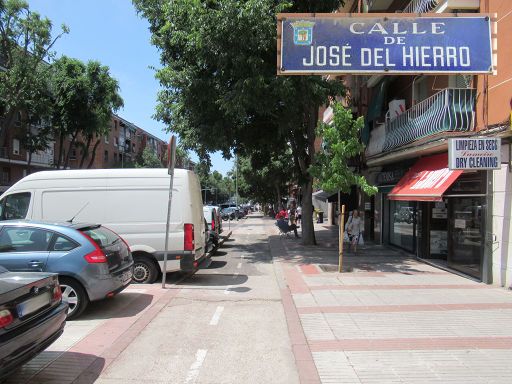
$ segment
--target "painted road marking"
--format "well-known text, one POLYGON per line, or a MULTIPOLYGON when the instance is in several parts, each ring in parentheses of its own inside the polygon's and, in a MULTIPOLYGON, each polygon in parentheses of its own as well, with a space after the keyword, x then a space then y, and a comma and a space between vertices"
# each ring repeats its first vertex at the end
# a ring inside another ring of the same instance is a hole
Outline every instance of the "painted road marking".
POLYGON ((239 272, 237 272, 233 275, 233 279, 234 279, 238 278, 239 272))
POLYGON ((229 290, 233 287, 230 285, 228 285, 224 291, 224 294, 229 295, 231 291, 229 290))
POLYGON ((244 259, 244 255, 243 254, 239 257, 242 259, 244 259))
POLYGON ((241 261, 239 264, 238 262, 237 268, 240 269, 242 265, 241 261))
POLYGON ((205 359, 207 353, 207 349, 199 349, 196 353, 196 359, 194 363, 190 366, 187 376, 186 381, 186 383, 195 383, 199 374, 200 369, 205 359))
POLYGON ((224 309, 224 307, 222 306, 218 306, 209 324, 210 325, 218 325, 220 317, 224 309))

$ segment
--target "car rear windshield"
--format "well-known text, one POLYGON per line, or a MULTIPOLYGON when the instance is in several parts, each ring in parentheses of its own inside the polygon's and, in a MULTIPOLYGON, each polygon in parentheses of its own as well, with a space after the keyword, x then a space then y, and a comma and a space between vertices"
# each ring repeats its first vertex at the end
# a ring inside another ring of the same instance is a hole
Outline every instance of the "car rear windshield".
POLYGON ((115 243, 120 240, 119 236, 110 230, 104 227, 99 226, 101 227, 97 227, 81 229, 81 233, 82 232, 93 239, 101 248, 110 246, 110 245, 115 243))

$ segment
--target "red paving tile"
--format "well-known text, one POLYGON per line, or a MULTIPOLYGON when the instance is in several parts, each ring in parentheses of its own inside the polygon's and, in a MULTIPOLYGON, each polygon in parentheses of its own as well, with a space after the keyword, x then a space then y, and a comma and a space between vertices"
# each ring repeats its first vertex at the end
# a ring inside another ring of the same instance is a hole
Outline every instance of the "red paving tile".
MULTIPOLYGON (((390 284, 368 285, 332 285, 310 286, 309 290, 399 290, 422 289, 485 289, 494 288, 494 287, 476 283, 474 284, 433 284, 425 285, 427 284, 410 285, 390 284)), ((301 294, 306 292, 297 292, 301 294)))
POLYGON ((285 278, 288 286, 292 294, 299 293, 309 293, 309 287, 304 281, 301 274, 295 269, 297 268, 284 264, 282 266, 285 278))
POLYGON ((304 264, 306 265, 301 265, 300 268, 302 272, 303 273, 309 275, 315 275, 320 273, 318 268, 316 265, 312 264, 304 264))
POLYGON ((512 337, 458 337, 456 338, 413 338, 391 339, 350 339, 323 341, 309 341, 309 345, 312 352, 335 351, 373 351, 396 350, 439 350, 462 349, 512 349, 512 337))
POLYGON ((312 356, 311 351, 307 343, 301 323, 289 289, 285 288, 281 290, 281 296, 289 333, 291 343, 299 375, 300 382, 303 383, 313 384, 320 383, 320 378, 312 356))
MULTIPOLYGON (((177 289, 170 289, 166 291, 158 290, 149 290, 154 296, 153 305, 141 311, 139 315, 135 316, 120 317, 108 320, 35 375, 29 382, 89 384, 94 382, 98 377, 140 333, 154 318, 176 295, 181 290, 177 289)), ((147 301, 143 296, 132 301, 130 305, 131 309, 147 301)), ((123 316, 122 311, 117 316, 123 316)))
POLYGON ((297 308, 298 314, 331 313, 368 313, 391 312, 406 312, 429 311, 443 311, 466 310, 477 310, 500 309, 512 309, 512 303, 472 303, 470 304, 439 304, 405 305, 387 305, 365 306, 336 306, 314 307, 301 307, 297 308))

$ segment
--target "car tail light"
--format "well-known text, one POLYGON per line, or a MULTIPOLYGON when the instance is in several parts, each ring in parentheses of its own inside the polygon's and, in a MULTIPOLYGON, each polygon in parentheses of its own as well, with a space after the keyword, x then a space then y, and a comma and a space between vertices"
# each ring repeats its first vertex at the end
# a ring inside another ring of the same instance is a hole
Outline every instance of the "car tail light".
POLYGON ((60 302, 62 298, 62 292, 59 285, 60 284, 56 284, 53 289, 52 301, 56 302, 60 302))
POLYGON ((194 237, 194 225, 189 223, 185 223, 184 226, 184 250, 187 251, 193 251, 195 250, 194 237))
POLYGON ((95 250, 84 256, 84 259, 89 263, 107 263, 107 259, 105 254, 100 248, 96 242, 89 236, 86 234, 82 232, 82 235, 88 239, 93 246, 94 246, 95 250))
POLYGON ((212 231, 215 231, 215 220, 213 217, 212 221, 211 226, 212 231))
POLYGON ((99 249, 97 249, 92 252, 84 256, 85 260, 89 263, 106 263, 107 261, 106 254, 105 256, 104 252, 99 249))
POLYGON ((10 311, 5 309, 6 310, 0 310, 0 328, 3 328, 9 325, 13 322, 14 318, 11 312, 10 311))

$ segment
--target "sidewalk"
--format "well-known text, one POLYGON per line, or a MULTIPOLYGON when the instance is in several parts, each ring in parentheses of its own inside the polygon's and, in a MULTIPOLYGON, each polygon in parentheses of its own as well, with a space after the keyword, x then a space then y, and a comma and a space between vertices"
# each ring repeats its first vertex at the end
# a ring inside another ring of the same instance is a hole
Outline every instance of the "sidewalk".
POLYGON ((512 383, 512 326, 512 292, 473 281, 420 262, 401 252, 374 245, 364 245, 357 256, 344 254, 344 272, 338 275, 337 228, 326 225, 315 225, 318 246, 306 247, 294 239, 271 236, 270 243, 275 262, 282 270, 288 287, 281 291, 291 340, 302 383, 512 383))

